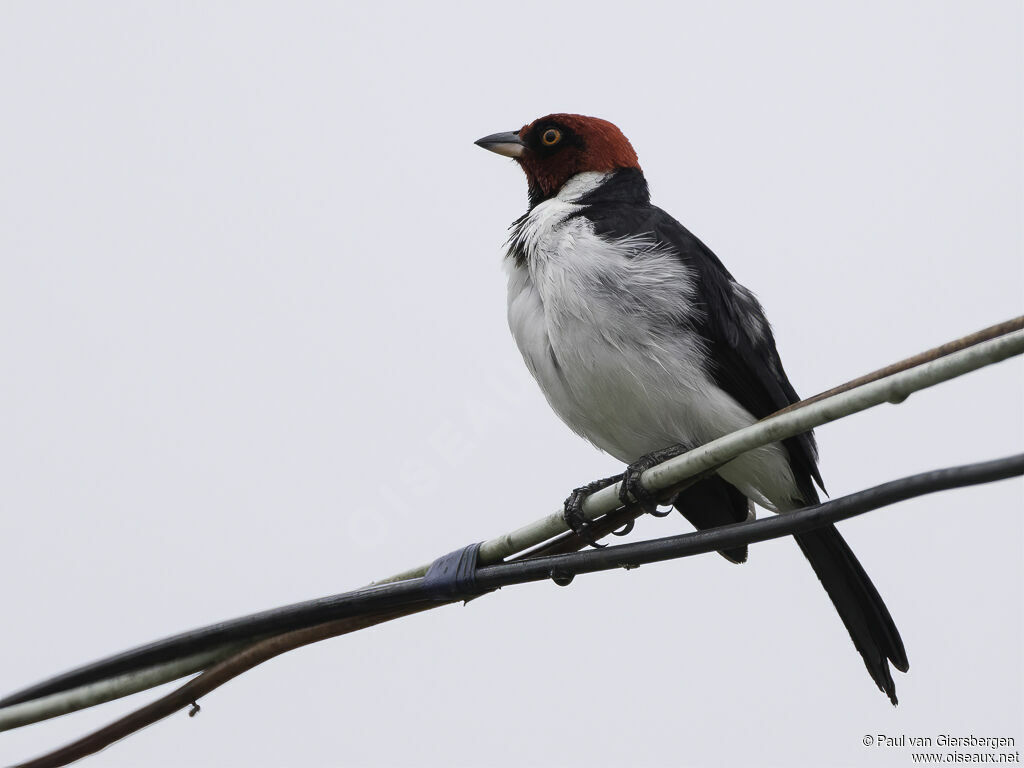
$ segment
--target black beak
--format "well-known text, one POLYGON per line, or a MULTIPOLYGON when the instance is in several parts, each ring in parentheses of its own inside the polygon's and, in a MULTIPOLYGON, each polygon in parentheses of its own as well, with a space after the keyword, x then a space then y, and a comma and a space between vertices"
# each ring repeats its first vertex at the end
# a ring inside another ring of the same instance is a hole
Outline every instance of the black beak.
POLYGON ((514 158, 518 158, 523 153, 525 146, 519 137, 517 132, 504 132, 490 135, 477 140, 475 144, 483 148, 501 155, 514 158))

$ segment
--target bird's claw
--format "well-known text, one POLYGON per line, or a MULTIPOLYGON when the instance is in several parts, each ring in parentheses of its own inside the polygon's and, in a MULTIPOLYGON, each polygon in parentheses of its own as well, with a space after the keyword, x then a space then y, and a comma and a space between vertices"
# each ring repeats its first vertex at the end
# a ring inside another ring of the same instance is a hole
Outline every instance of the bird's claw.
POLYGON ((598 543, 591 530, 591 523, 583 513, 582 508, 585 499, 591 494, 617 482, 622 478, 621 474, 616 476, 592 482, 584 486, 574 489, 564 503, 563 519, 571 530, 586 541, 591 547, 602 548, 608 545, 598 543))
POLYGON ((642 474, 651 465, 645 465, 643 459, 628 466, 619 489, 619 498, 623 505, 627 506, 633 503, 638 504, 644 511, 656 516, 660 514, 657 509, 657 498, 643 486, 640 480, 642 474))
POLYGON ((628 465, 622 477, 622 481, 619 491, 619 498, 625 506, 636 502, 645 512, 656 517, 664 517, 671 514, 671 509, 663 512, 658 510, 659 496, 646 489, 641 482, 641 475, 649 469, 669 459, 686 452, 687 448, 681 445, 675 445, 645 455, 636 461, 628 465))
MULTIPOLYGON (((625 473, 589 483, 573 490, 564 503, 563 519, 568 527, 591 546, 601 548, 608 545, 598 543, 592 531, 592 524, 583 513, 582 507, 587 497, 593 493, 620 482, 619 499, 626 506, 635 503, 639 504, 645 512, 657 517, 667 516, 672 510, 662 512, 658 510, 658 496, 644 488, 640 481, 642 474, 648 469, 689 450, 680 444, 645 455, 626 467, 625 473)), ((618 536, 625 536, 634 529, 634 521, 629 521, 621 528, 612 533, 618 536)))
POLYGON ((635 520, 630 520, 620 529, 611 532, 616 536, 626 536, 634 529, 635 525, 635 520))

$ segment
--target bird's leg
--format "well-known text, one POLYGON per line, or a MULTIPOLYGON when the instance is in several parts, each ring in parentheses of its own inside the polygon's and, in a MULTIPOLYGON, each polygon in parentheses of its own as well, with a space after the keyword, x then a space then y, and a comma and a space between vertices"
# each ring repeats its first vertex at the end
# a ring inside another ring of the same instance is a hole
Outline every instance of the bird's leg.
POLYGON ((582 508, 585 499, 591 494, 617 483, 622 479, 624 475, 621 474, 592 482, 574 489, 564 503, 563 518, 570 529, 575 533, 587 539, 592 546, 600 547, 589 534, 590 521, 583 515, 582 508))
MULTIPOLYGON (((689 451, 690 447, 680 444, 675 445, 647 454, 627 466, 625 473, 595 481, 574 489, 564 503, 563 517, 567 525, 573 532, 587 540, 593 547, 602 547, 589 534, 590 521, 583 515, 582 508, 585 499, 593 493, 620 482, 619 498, 623 505, 637 503, 648 513, 658 517, 665 517, 670 511, 662 513, 658 511, 658 497, 643 487, 640 481, 641 475, 648 469, 670 459, 689 451)), ((612 532, 619 536, 627 535, 634 528, 634 522, 630 521, 622 529, 612 532)))
POLYGON ((681 444, 675 445, 646 454, 627 466, 626 470, 622 477, 622 483, 619 493, 619 497, 623 504, 637 503, 648 513, 659 518, 669 515, 670 511, 658 512, 658 496, 644 488, 640 481, 641 475, 647 470, 663 462, 687 452, 690 448, 681 444))

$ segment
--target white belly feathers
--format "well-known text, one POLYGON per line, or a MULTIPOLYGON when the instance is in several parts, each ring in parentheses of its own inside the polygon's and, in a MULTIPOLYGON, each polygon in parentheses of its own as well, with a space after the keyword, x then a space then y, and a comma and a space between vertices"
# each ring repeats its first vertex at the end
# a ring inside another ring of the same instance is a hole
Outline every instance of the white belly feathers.
MULTIPOLYGON (((707 376, 707 357, 700 337, 686 328, 700 310, 692 277, 682 260, 639 238, 611 241, 596 235, 586 217, 572 215, 581 209, 574 201, 602 182, 605 174, 585 173, 572 178, 556 197, 536 205, 515 233, 528 257, 520 266, 509 258, 508 313, 510 328, 525 361, 553 409, 573 430, 626 464, 645 454, 678 443, 696 445, 752 423, 756 420, 707 376)), ((786 509, 796 487, 783 449, 776 445, 745 455, 719 471, 745 494, 770 509, 786 509)))

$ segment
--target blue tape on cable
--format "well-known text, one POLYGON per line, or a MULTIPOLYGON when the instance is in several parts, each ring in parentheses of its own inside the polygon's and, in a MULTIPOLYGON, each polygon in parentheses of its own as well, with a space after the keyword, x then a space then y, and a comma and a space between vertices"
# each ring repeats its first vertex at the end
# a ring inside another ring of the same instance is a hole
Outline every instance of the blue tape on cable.
POLYGON ((439 558, 432 563, 424 577, 424 586, 433 599, 453 600, 474 597, 482 593, 476 584, 476 575, 478 554, 482 541, 462 548, 439 558))

